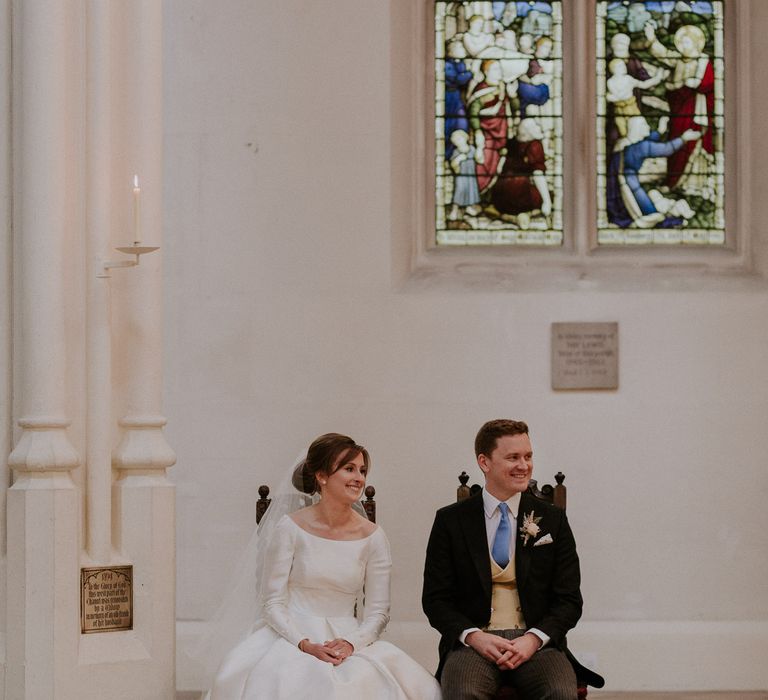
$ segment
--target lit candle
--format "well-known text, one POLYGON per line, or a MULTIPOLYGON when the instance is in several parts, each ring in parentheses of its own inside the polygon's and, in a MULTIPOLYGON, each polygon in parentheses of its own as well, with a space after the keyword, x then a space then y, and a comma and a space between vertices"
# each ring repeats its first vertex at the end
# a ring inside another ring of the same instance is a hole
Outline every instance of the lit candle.
POLYGON ((134 175, 133 198, 133 210, 134 220, 133 224, 134 232, 134 245, 139 245, 141 241, 140 238, 139 224, 140 208, 140 196, 141 190, 139 186, 139 182, 138 175, 134 175))

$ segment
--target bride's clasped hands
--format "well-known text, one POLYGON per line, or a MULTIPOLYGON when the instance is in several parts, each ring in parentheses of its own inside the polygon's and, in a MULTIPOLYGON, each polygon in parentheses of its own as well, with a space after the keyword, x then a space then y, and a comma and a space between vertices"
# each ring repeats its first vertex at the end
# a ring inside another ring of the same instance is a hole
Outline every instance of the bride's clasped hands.
POLYGON ((336 639, 320 644, 315 644, 307 640, 302 640, 298 645, 300 650, 328 663, 338 665, 353 653, 354 649, 350 643, 342 639, 336 639))

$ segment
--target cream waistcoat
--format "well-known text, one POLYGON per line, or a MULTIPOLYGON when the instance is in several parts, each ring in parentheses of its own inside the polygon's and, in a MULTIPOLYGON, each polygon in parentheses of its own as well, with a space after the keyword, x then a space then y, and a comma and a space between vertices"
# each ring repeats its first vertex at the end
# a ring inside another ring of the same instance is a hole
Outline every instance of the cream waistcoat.
POLYGON ((522 614, 520 601, 516 582, 514 562, 512 559, 503 570, 491 557, 492 590, 491 611, 491 617, 488 628, 492 630, 511 629, 525 629, 526 625, 522 614))

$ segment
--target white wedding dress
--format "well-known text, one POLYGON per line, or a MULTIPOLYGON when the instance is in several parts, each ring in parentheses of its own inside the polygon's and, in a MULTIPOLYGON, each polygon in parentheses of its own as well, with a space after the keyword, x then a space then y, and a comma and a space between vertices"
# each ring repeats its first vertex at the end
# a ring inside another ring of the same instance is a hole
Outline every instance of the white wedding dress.
POLYGON ((372 700, 439 700, 441 695, 438 683, 426 670, 397 647, 378 638, 388 623, 391 560, 388 541, 380 527, 366 538, 349 541, 330 540, 310 534, 285 514, 276 526, 266 553, 265 568, 267 575, 263 584, 263 620, 257 623, 251 634, 228 654, 218 669, 209 700, 356 700, 363 697, 372 700), (297 644, 305 638, 318 643, 341 637, 353 645, 355 652, 336 667, 299 650, 297 644), (355 617, 355 605, 362 616, 355 617))

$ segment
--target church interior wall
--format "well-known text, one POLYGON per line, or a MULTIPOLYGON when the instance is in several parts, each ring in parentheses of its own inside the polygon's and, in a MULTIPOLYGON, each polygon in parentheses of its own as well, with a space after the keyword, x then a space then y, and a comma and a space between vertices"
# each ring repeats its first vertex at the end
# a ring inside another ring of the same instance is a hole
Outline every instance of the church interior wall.
MULTIPOLYGON (((392 623, 388 635, 431 669, 435 663, 437 639, 419 609, 424 548, 435 508, 454 500, 457 473, 464 469, 479 481, 471 446, 479 424, 502 415, 528 420, 535 449, 535 477, 546 482, 560 469, 569 488, 569 514, 582 560, 584 617, 570 640, 575 652, 606 675, 611 689, 766 689, 768 672, 759 654, 768 645, 768 523, 766 474, 768 386, 764 357, 768 339, 768 295, 763 285, 737 281, 724 290, 701 279, 700 289, 666 290, 658 283, 649 289, 515 292, 468 288, 459 281, 417 289, 392 283, 398 276, 393 229, 404 221, 391 204, 401 195, 398 174, 409 169, 392 115, 410 108, 391 58, 392 33, 401 30, 397 8, 405 0, 328 3, 165 0, 165 392, 166 436, 179 457, 170 475, 177 487, 179 689, 194 689, 197 676, 183 653, 225 588, 227 575, 253 527, 258 485, 276 482, 314 437, 329 430, 349 433, 371 450, 380 523, 390 538, 394 563, 392 623), (561 393, 550 389, 549 324, 562 321, 619 321, 620 385, 617 391, 561 393), (726 642, 710 650, 713 630, 726 642)), ((768 97, 760 87, 768 45, 752 40, 748 107, 752 112, 750 192, 752 227, 765 227, 768 145, 760 132, 768 97)), ((0 399, 10 399, 10 316, 1 312, 0 399)), ((740 0, 749 6, 753 37, 768 28, 768 3, 740 0)), ((10 244, 3 243, 0 260, 4 291, 11 290, 10 244)), ((749 232, 756 258, 768 259, 765 233, 749 232)), ((72 357, 70 382, 82 384, 82 358, 72 357)), ((76 419, 73 440, 83 442, 76 419)))

